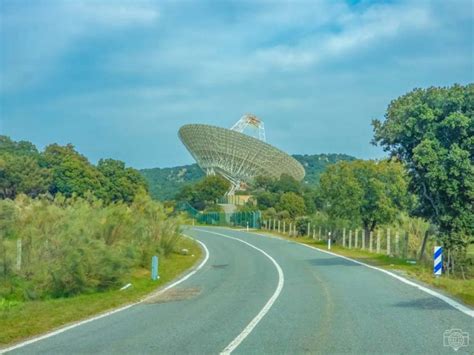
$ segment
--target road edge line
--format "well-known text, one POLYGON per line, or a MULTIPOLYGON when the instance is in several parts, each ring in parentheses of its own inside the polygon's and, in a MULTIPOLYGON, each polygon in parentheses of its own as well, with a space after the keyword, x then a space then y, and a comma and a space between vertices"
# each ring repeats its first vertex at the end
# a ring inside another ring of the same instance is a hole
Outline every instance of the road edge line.
POLYGON ((344 256, 339 254, 318 248, 307 244, 289 240, 272 235, 267 235, 254 232, 255 233, 250 232, 248 233, 261 236, 295 243, 311 249, 345 259, 346 260, 356 263, 381 272, 386 274, 406 284, 416 288, 437 298, 445 302, 454 308, 463 313, 473 318, 474 318, 474 310, 468 307, 449 297, 427 287, 421 285, 413 281, 407 279, 390 271, 344 256))
POLYGON ((0 355, 14 350, 65 332, 69 330, 88 323, 114 314, 125 310, 141 303, 152 297, 160 294, 183 282, 193 275, 205 265, 209 258, 209 250, 203 242, 185 235, 185 236, 198 242, 205 251, 205 256, 203 261, 195 268, 176 281, 136 302, 127 305, 83 320, 58 329, 22 342, 4 349, 0 349, 0 355))
POLYGON ((216 232, 195 228, 197 230, 212 234, 219 235, 231 239, 238 241, 245 244, 258 251, 268 258, 273 264, 277 270, 278 276, 278 282, 277 287, 273 294, 264 306, 259 312, 242 331, 242 332, 235 337, 220 353, 222 355, 227 355, 232 353, 245 339, 253 330, 269 311, 279 296, 283 288, 284 284, 284 275, 283 271, 280 266, 275 260, 275 259, 262 249, 259 248, 252 244, 240 239, 231 236, 216 232))

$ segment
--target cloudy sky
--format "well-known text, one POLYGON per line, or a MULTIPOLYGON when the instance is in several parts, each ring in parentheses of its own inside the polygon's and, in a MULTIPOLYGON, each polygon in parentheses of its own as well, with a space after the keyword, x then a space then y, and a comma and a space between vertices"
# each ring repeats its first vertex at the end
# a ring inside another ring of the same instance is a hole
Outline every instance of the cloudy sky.
POLYGON ((52 142, 71 143, 94 162, 103 156, 120 159, 137 168, 173 166, 193 162, 177 137, 177 128, 186 123, 204 123, 229 127, 245 113, 254 113, 264 121, 269 142, 290 153, 347 153, 363 158, 380 158, 384 152, 369 144, 372 136, 371 119, 382 118, 389 101, 417 87, 443 86, 473 82, 473 4, 472 0, 432 1, 276 1, 76 1, 0 0, 0 132, 18 140, 30 140, 41 148, 52 142))

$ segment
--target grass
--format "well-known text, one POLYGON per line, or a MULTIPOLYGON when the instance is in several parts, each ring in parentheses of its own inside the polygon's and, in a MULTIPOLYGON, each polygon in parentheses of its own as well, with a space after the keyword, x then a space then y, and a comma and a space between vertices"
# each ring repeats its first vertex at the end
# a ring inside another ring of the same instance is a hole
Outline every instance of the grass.
MULTIPOLYGON (((371 265, 393 271, 415 281, 420 281, 428 286, 437 288, 459 300, 467 305, 474 306, 474 279, 449 278, 444 275, 440 277, 434 277, 431 266, 420 264, 409 264, 405 259, 390 257, 386 255, 371 253, 360 250, 343 248, 337 245, 333 245, 330 251, 371 265)), ((268 233, 265 231, 259 231, 260 233, 277 235, 282 238, 296 242, 310 245, 323 250, 327 250, 327 244, 323 241, 316 241, 311 238, 303 237, 289 237, 286 235, 275 233, 268 233)))
POLYGON ((9 302, 4 300, 0 302, 0 346, 4 346, 32 336, 37 335, 79 320, 137 301, 147 294, 172 280, 193 266, 201 257, 202 251, 197 243, 187 238, 183 238, 178 244, 176 250, 183 248, 190 250, 188 255, 173 253, 166 258, 160 258, 159 274, 161 278, 157 281, 151 281, 149 269, 137 269, 130 276, 128 282, 132 283, 132 287, 122 291, 115 290, 99 293, 79 295, 75 297, 26 302, 9 302))

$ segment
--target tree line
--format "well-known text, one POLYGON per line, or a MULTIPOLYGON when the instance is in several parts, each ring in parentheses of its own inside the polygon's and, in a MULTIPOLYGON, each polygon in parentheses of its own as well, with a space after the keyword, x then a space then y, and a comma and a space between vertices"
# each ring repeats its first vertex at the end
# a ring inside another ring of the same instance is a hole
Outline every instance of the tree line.
POLYGON ((76 151, 73 145, 69 144, 63 146, 56 144, 48 145, 41 153, 31 142, 23 141, 16 142, 6 136, 0 136, 0 199, 13 199, 19 194, 24 194, 31 197, 36 197, 42 194, 48 193, 54 196, 59 193, 67 197, 75 196, 85 196, 88 192, 107 203, 122 201, 129 203, 133 201, 135 194, 140 190, 148 191, 148 187, 146 181, 138 171, 130 167, 126 167, 124 162, 112 159, 101 159, 96 166, 89 162, 87 158, 76 151))

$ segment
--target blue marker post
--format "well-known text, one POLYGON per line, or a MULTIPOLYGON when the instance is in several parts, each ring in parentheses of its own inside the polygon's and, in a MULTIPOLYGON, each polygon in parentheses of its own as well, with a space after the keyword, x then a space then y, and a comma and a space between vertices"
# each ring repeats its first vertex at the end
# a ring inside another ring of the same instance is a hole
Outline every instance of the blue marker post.
POLYGON ((443 250, 441 246, 435 246, 434 249, 434 275, 436 275, 438 277, 442 275, 442 263, 443 255, 442 257, 443 250))
POLYGON ((159 280, 158 269, 158 258, 157 256, 153 256, 152 258, 151 273, 151 277, 153 281, 156 281, 158 278, 159 280))

